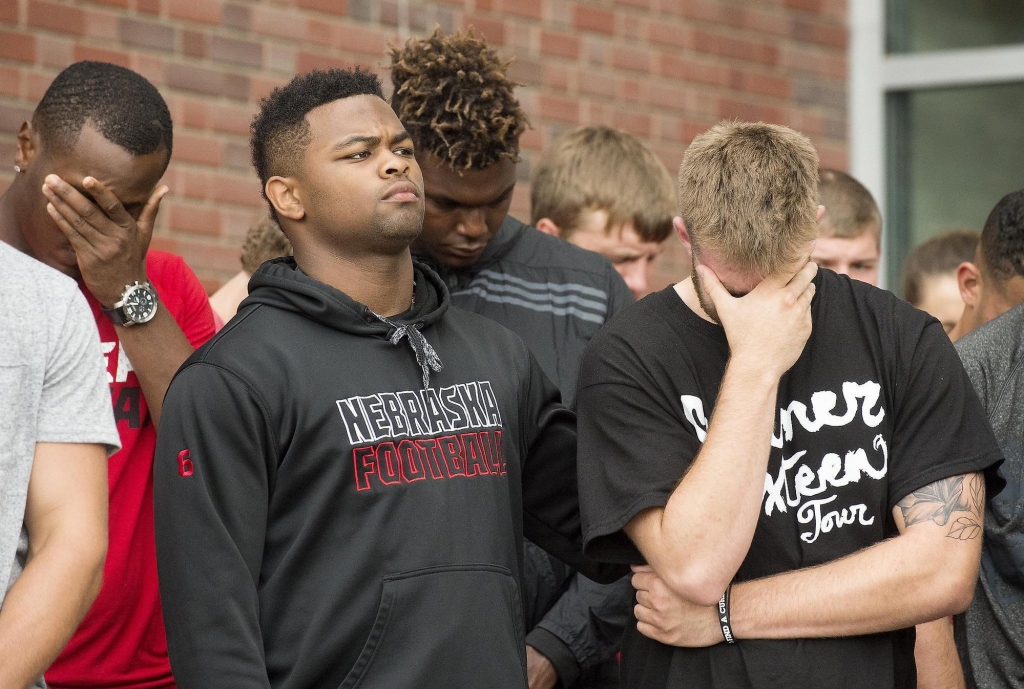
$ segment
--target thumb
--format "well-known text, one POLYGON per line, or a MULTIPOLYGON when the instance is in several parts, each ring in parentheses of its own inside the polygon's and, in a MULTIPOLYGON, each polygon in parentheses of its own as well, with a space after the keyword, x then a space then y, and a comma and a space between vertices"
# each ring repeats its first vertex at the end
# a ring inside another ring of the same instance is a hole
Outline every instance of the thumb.
POLYGON ((717 310, 722 305, 733 298, 721 283, 712 269, 699 264, 696 268, 701 285, 710 300, 717 310))
POLYGON ((163 198, 168 192, 170 188, 165 185, 154 191, 140 215, 137 223, 148 244, 148 240, 152 234, 156 218, 160 204, 163 198))

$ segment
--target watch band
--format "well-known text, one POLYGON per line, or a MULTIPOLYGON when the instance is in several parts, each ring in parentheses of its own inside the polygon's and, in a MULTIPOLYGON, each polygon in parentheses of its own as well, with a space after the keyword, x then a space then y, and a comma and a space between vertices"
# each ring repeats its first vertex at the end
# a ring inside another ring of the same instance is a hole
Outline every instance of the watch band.
POLYGON ((116 305, 110 308, 100 306, 103 313, 115 326, 121 326, 134 325, 134 321, 131 321, 127 316, 122 305, 119 301, 120 306, 116 305))

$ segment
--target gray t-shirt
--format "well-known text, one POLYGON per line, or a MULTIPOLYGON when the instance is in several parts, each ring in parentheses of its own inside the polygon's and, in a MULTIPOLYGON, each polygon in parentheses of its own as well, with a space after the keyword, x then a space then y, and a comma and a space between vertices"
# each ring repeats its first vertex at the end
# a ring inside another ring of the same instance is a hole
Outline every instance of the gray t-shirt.
POLYGON ((27 495, 36 442, 105 444, 110 454, 121 446, 114 421, 105 363, 93 314, 75 282, 0 241, 0 608, 6 593, 23 568, 28 542, 23 523, 27 495))
POLYGON ((979 581, 972 604, 965 614, 957 617, 957 641, 968 687, 998 688, 1005 687, 1024 688, 1024 304, 961 338, 955 346, 978 393, 1005 457, 1000 473, 1007 486, 988 501, 979 581))

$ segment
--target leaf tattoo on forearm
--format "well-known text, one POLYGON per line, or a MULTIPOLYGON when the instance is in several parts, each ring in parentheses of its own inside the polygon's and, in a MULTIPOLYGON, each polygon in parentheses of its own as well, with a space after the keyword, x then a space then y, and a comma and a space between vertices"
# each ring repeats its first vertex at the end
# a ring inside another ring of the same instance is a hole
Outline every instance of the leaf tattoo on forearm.
POLYGON ((947 537, 959 540, 971 540, 981 536, 985 494, 983 478, 980 474, 971 474, 951 477, 937 481, 915 491, 900 501, 899 506, 902 512, 906 527, 926 521, 931 521, 940 526, 951 525, 947 537))

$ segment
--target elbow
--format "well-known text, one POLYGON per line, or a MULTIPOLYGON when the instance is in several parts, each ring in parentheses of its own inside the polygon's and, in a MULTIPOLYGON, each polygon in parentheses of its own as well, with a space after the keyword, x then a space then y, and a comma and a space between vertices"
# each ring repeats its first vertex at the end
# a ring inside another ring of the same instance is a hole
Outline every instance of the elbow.
POLYGON ((978 575, 978 561, 973 561, 947 565, 938 575, 940 579, 935 588, 942 593, 938 597, 942 602, 943 608, 940 615, 947 616, 962 613, 969 607, 973 599, 977 585, 978 575))
POLYGON ((717 605, 730 583, 732 577, 727 577, 719 572, 712 571, 707 568, 691 567, 693 566, 668 573, 664 579, 664 583, 673 593, 698 606, 708 607, 717 605))
POLYGON ((947 614, 954 615, 966 611, 973 599, 977 584, 977 569, 973 568, 969 574, 962 573, 957 576, 951 576, 948 585, 947 602, 949 609, 947 614))

